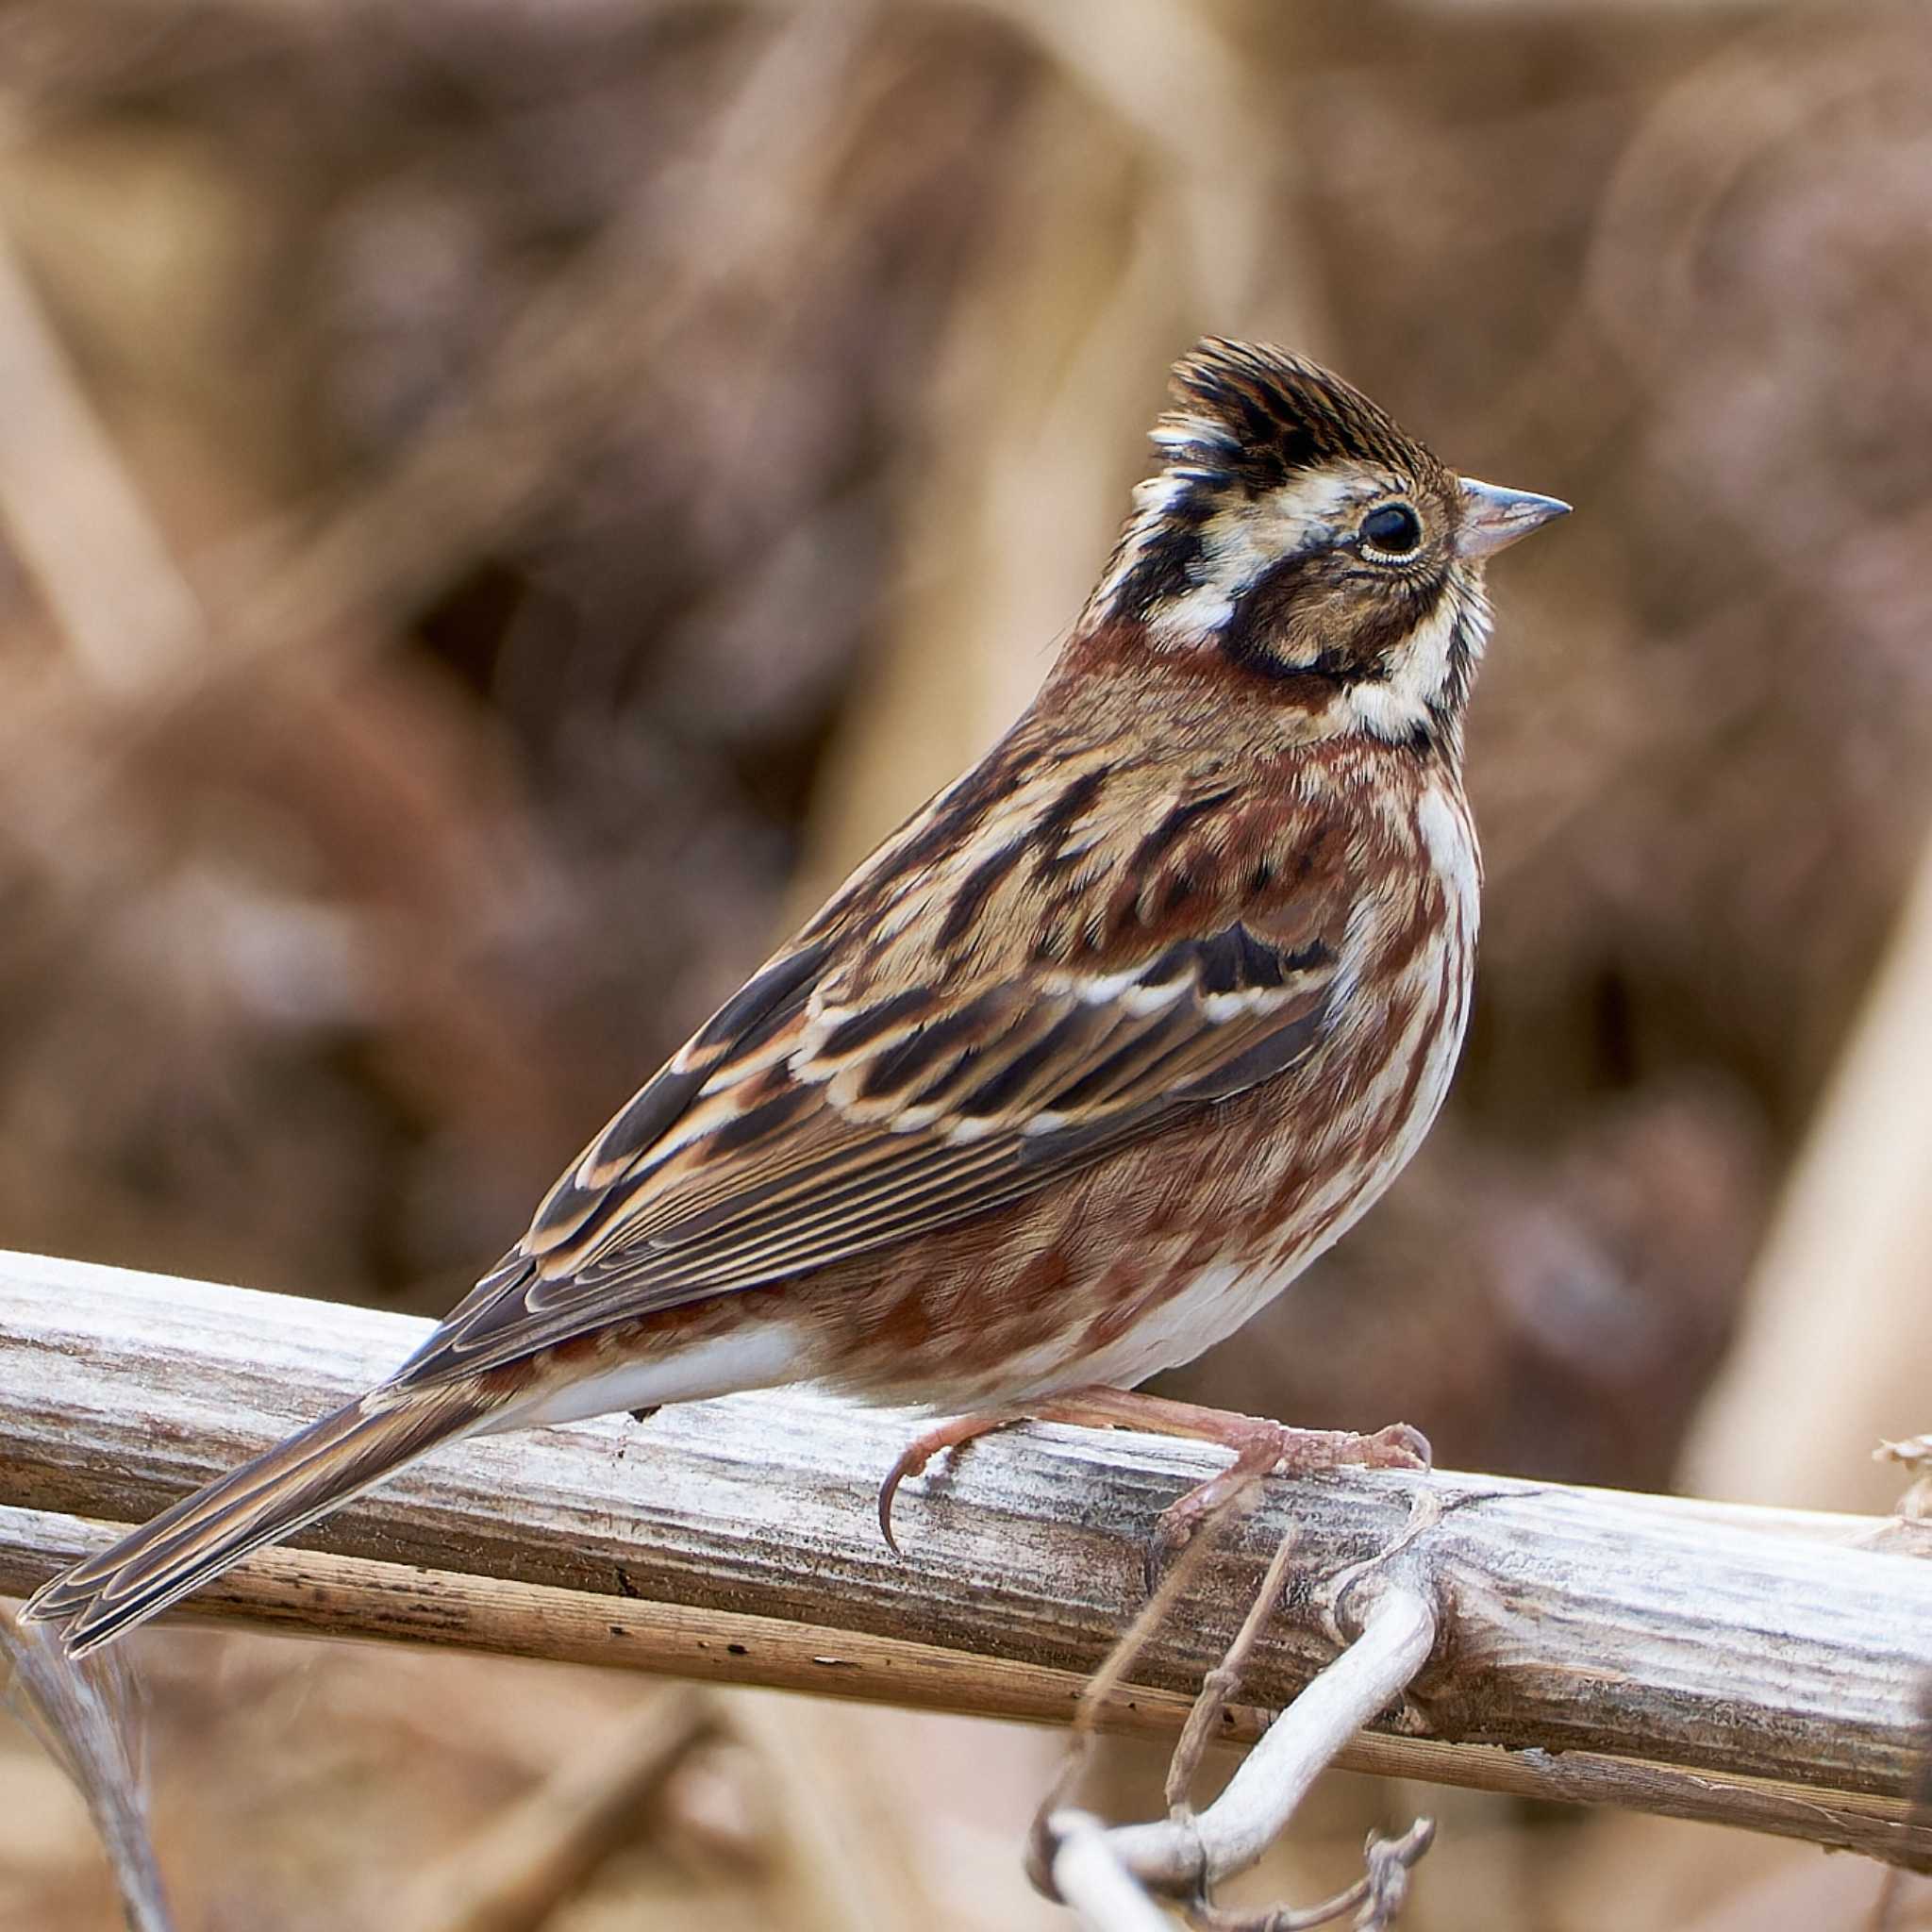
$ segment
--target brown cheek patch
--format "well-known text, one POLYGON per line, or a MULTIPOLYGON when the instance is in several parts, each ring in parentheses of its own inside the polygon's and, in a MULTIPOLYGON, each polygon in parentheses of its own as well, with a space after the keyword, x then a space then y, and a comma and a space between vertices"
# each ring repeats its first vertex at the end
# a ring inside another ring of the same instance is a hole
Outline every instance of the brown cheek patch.
POLYGON ((1446 571, 1436 570, 1424 576, 1369 577, 1344 574, 1335 552, 1286 558, 1267 572, 1239 601, 1219 639, 1223 655, 1241 668, 1272 681, 1279 699, 1312 707, 1331 695, 1336 686, 1389 676, 1391 654, 1426 619, 1446 589, 1446 571))
POLYGON ((1259 675, 1283 681, 1308 675, 1307 666, 1290 663, 1280 648, 1293 637, 1301 614, 1325 595, 1331 558, 1326 554, 1289 557, 1271 568, 1239 599, 1219 636, 1220 651, 1234 664, 1259 675))
POLYGON ((1347 600, 1347 651, 1357 661, 1375 667, 1372 675, 1387 676, 1391 655, 1430 616, 1447 588, 1446 572, 1439 570, 1424 577, 1394 577, 1373 586, 1373 593, 1347 600))

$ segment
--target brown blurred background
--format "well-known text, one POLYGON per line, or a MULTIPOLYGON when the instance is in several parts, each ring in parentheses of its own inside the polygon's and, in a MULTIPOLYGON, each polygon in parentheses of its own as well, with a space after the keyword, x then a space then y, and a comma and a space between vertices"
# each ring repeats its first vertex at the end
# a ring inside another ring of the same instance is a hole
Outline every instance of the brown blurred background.
MULTIPOLYGON (((1335 362, 1465 471, 1572 499, 1579 514, 1497 569, 1502 621, 1473 719, 1470 774, 1490 866, 1479 1007, 1454 1097, 1424 1154, 1382 1208, 1243 1341, 1174 1379, 1191 1393, 1312 1424, 1419 1423, 1450 1465, 1883 1509, 1897 1484, 1864 1459, 1875 1438, 1923 1429, 1932 1233, 1924 1217, 1932 901, 1901 924, 1932 808, 1932 23, 1921 7, 1561 0, 988 0, 979 5, 337 4, 9 0, 0 14, 0 1243, 439 1313, 511 1236, 561 1161, 843 866, 992 737, 1036 683, 1111 541, 1172 358, 1206 330, 1290 341, 1335 362)), ((402 1874, 456 1861, 590 1737, 649 1709, 651 1687, 558 1671, 172 1632, 148 1639, 159 1840, 185 1927, 393 1926, 402 1874)), ((746 1698, 552 1925, 1047 1926, 1018 1875, 1018 1838, 1054 1744, 992 1728, 746 1698)), ((1864 1924, 1876 1872, 1759 1840, 1334 1779, 1258 1895, 1344 1880, 1365 1824, 1431 1807, 1446 1825, 1404 1924, 1417 1931, 1864 1924)), ((22 1733, 0 1731, 0 1924, 90 1932, 116 1916, 80 1807, 22 1733)), ((1117 1802, 1157 1790, 1125 1759, 1117 1802)))

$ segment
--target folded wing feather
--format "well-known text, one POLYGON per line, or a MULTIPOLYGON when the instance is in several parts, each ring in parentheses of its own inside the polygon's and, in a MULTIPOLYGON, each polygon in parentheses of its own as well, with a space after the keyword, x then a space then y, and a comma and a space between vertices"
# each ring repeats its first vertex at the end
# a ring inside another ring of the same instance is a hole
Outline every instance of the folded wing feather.
POLYGON ((1057 966, 942 993, 929 986, 880 990, 863 1003, 841 1005, 823 945, 779 955, 633 1099, 551 1192, 527 1233, 398 1375, 417 1385, 503 1364, 604 1326, 692 1301, 784 1279, 991 1211, 1119 1147, 1292 1067, 1324 1035, 1338 971, 1339 923, 1309 919, 1302 906, 1276 940, 1241 921, 1203 937, 1168 941, 1124 965, 1080 973, 1057 966))

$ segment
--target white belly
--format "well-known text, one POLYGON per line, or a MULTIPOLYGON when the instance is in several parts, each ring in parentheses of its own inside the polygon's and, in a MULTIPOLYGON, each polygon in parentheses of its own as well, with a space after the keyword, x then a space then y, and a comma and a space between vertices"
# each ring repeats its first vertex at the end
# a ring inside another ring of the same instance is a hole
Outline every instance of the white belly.
MULTIPOLYGON (((1312 1257, 1297 1256, 1286 1264, 1214 1264, 1206 1268, 1123 1336, 1074 1364, 1072 1381, 1130 1389, 1161 1370, 1187 1362, 1233 1333, 1282 1291, 1312 1257)), ((1068 1387, 1069 1373, 1063 1362, 1055 1380, 1068 1387)))

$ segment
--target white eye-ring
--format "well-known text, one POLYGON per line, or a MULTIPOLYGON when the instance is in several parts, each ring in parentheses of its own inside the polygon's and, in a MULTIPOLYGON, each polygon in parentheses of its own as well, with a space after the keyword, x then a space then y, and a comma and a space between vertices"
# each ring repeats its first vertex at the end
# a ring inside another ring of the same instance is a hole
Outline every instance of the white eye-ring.
POLYGON ((1367 514, 1359 526, 1358 535, 1364 547, 1382 560, 1402 561, 1414 556, 1423 544, 1423 528, 1416 511, 1406 502, 1394 502, 1380 506, 1367 514))

